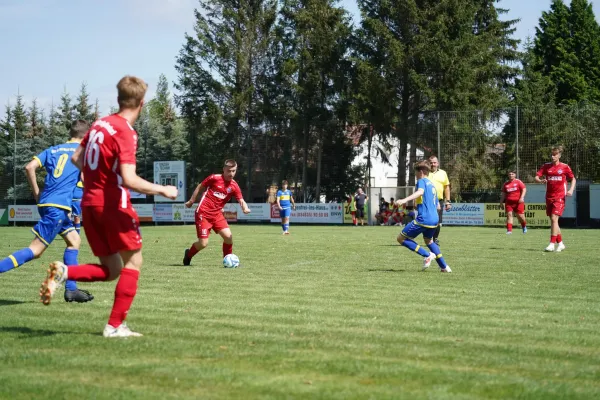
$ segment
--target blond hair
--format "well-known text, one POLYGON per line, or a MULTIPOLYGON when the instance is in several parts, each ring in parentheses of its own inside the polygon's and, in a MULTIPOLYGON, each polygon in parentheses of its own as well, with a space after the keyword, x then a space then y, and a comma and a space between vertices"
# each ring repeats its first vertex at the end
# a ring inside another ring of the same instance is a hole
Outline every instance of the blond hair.
POLYGON ((118 95, 118 102, 120 109, 135 109, 139 107, 143 100, 147 90, 148 86, 142 79, 132 76, 127 75, 120 80, 117 85, 118 95))
POLYGON ((553 152, 557 152, 562 154, 562 153, 564 149, 562 145, 556 145, 558 146, 554 146, 551 151, 553 152))

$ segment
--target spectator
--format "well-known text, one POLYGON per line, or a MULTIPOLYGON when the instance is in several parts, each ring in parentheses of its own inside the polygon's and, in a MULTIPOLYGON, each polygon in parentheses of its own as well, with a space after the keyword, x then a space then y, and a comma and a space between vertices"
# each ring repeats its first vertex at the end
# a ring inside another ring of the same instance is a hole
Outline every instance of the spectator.
POLYGON ((360 222, 361 226, 364 226, 365 209, 365 204, 368 200, 368 196, 363 192, 362 188, 358 188, 357 192, 354 198, 356 206, 356 215, 357 217, 360 222))

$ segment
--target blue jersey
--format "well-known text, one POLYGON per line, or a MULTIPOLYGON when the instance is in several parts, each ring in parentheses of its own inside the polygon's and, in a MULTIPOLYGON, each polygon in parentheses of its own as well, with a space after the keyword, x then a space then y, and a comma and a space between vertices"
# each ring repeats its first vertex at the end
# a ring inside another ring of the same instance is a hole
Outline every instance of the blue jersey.
POLYGON ((73 192, 73 193, 72 197, 74 201, 79 201, 82 199, 83 195, 83 182, 80 180, 79 180, 73 192))
POLYGON ((40 166, 46 169, 47 173, 45 180, 45 184, 39 200, 38 207, 55 207, 71 211, 74 190, 80 177, 80 172, 76 166, 69 160, 80 144, 77 142, 70 142, 51 147, 33 158, 39 162, 40 166))
POLYGON ((439 218, 437 210, 438 204, 439 203, 436 189, 434 183, 427 178, 422 178, 417 181, 416 190, 422 189, 424 192, 422 196, 417 199, 417 208, 418 214, 416 220, 416 224, 426 227, 436 227, 439 222, 439 218))
POLYGON ((290 208, 292 195, 292 193, 289 189, 287 190, 278 190, 277 194, 277 198, 279 201, 280 206, 284 209, 290 208))

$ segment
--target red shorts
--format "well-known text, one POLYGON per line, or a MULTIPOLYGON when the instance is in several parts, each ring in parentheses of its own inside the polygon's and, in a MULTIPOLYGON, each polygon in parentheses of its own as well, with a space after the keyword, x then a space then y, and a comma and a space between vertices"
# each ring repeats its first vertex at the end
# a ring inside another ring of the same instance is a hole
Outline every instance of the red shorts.
POLYGON ((565 200, 566 199, 563 198, 559 199, 546 199, 546 212, 547 216, 555 215, 562 216, 565 206, 565 200))
POLYGON ((142 248, 142 242, 141 233, 139 227, 139 219, 135 210, 131 207, 125 208, 110 209, 100 206, 83 206, 82 211, 84 228, 88 242, 94 255, 98 257, 107 256, 118 253, 122 251, 130 251, 137 250, 142 248))
POLYGON ((201 239, 208 239, 211 228, 216 233, 217 233, 224 229, 229 228, 229 226, 223 214, 219 212, 216 216, 205 216, 197 211, 195 214, 195 222, 197 234, 197 237, 201 239))
POLYGON ((525 203, 520 203, 517 201, 506 201, 505 204, 505 210, 508 214, 508 212, 516 211, 517 214, 523 214, 525 210, 525 203))

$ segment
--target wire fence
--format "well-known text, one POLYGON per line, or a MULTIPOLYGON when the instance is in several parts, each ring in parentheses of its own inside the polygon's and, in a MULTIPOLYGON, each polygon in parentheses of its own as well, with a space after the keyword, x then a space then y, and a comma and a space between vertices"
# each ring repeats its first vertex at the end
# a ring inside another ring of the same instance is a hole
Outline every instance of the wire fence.
MULTIPOLYGON (((501 186, 509 170, 515 170, 519 178, 526 183, 532 183, 536 172, 543 163, 550 161, 550 149, 557 144, 565 147, 561 160, 571 166, 578 180, 578 191, 584 193, 592 182, 600 182, 600 107, 595 105, 567 107, 515 108, 487 111, 425 112, 411 116, 407 122, 397 124, 388 132, 379 132, 367 124, 353 125, 346 122, 330 121, 296 127, 284 124, 274 127, 264 125, 244 133, 230 147, 206 147, 217 139, 188 125, 185 142, 189 148, 181 158, 187 162, 188 192, 209 173, 219 173, 224 157, 237 158, 239 167, 238 181, 248 201, 261 202, 272 201, 275 187, 286 178, 298 201, 309 202, 343 201, 360 186, 379 186, 402 187, 414 185, 414 176, 409 165, 432 154, 437 155, 452 184, 453 201, 472 202, 493 202, 498 200, 501 186), (378 174, 385 174, 385 184, 375 183, 378 174)), ((0 208, 12 204, 35 204, 25 178, 24 167, 31 157, 41 151, 48 140, 39 140, 29 132, 9 131, 0 136, 0 208)), ((145 134, 139 131, 138 172, 147 179, 153 180, 153 163, 157 160, 145 134)))

